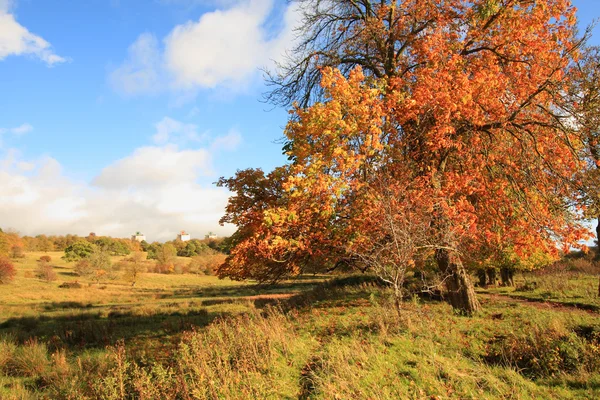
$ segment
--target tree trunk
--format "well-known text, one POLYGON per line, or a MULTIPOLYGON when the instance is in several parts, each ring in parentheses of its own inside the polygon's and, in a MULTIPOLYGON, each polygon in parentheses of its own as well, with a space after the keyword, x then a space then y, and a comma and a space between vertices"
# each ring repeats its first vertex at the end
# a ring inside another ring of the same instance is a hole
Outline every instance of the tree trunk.
POLYGON ((598 247, 599 251, 600 249, 600 216, 598 216, 597 219, 597 224, 598 224, 596 228, 596 240, 598 247))
POLYGON ((500 271, 501 276, 502 286, 514 286, 514 269, 512 268, 506 267, 502 267, 500 271))
POLYGON ((488 268, 486 271, 488 278, 488 285, 496 286, 496 269, 494 268, 488 268))
POLYGON ((485 288, 487 283, 487 277, 485 269, 481 268, 477 270, 477 276, 479 281, 478 284, 481 287, 485 288))
POLYGON ((448 299, 453 308, 467 315, 471 315, 479 311, 481 307, 476 297, 474 287, 469 276, 460 259, 456 257, 451 259, 450 253, 444 249, 436 250, 436 259, 438 266, 444 275, 446 286, 448 299))

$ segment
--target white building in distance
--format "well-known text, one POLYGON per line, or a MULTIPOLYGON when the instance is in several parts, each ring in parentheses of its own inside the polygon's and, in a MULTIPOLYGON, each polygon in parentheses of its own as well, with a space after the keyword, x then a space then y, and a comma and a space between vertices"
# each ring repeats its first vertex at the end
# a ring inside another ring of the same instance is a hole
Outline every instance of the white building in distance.
POLYGON ((131 239, 132 241, 136 241, 141 242, 146 240, 146 239, 145 235, 139 232, 136 232, 136 234, 132 235, 131 239))
POLYGON ((188 241, 192 238, 191 237, 190 234, 186 233, 185 231, 181 231, 177 236, 177 239, 183 241, 183 242, 188 241))
POLYGON ((217 234, 213 233, 214 232, 209 232, 209 233, 205 235, 205 239, 216 239, 218 238, 217 234))

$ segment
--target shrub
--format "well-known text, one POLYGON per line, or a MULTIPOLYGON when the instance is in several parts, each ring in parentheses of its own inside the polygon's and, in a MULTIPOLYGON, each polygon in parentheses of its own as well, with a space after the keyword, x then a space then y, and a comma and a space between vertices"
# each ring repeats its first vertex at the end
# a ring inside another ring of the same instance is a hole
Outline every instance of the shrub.
POLYGON ((38 265, 36 272, 37 277, 47 282, 51 282, 56 280, 57 279, 57 275, 54 271, 52 265, 45 261, 40 261, 39 260, 38 265))
POLYGON ((93 274, 94 270, 93 266, 89 260, 87 259, 83 259, 79 261, 78 261, 76 265, 75 266, 75 273, 80 276, 85 277, 91 276, 93 274))
POLYGON ((51 262, 52 259, 51 256, 47 255, 44 255, 40 257, 39 261, 51 262))
POLYGON ((4 284, 9 282, 13 280, 15 276, 16 272, 13 264, 8 258, 4 257, 0 257, 0 284, 4 284))

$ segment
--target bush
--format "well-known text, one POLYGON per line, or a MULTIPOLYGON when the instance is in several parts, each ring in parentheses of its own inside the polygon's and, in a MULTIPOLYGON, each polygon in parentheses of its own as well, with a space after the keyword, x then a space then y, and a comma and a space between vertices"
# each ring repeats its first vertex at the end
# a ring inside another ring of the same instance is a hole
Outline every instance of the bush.
POLYGON ((57 275, 54 271, 52 265, 45 261, 40 261, 39 263, 38 261, 38 266, 36 272, 37 277, 47 282, 51 282, 56 280, 57 279, 57 275))
POLYGON ((51 262, 52 258, 48 255, 44 255, 40 257, 39 261, 51 262))
POLYGON ((4 257, 0 257, 0 284, 4 284, 9 282, 13 280, 15 276, 16 272, 13 264, 8 258, 4 257))

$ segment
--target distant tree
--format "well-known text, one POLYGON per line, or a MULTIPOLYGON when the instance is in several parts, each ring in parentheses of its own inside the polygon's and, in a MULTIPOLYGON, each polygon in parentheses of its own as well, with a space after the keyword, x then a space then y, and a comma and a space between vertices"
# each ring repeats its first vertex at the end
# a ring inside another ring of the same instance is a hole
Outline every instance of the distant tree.
POLYGON ((111 255, 117 256, 120 255, 128 255, 131 251, 128 245, 127 245, 122 241, 120 239, 116 239, 108 237, 100 237, 95 240, 94 243, 97 247, 107 252, 111 255))
POLYGON ((203 254, 192 257, 187 269, 191 273, 207 275, 214 275, 219 267, 226 260, 226 255, 222 253, 210 249, 203 254))
POLYGON ((36 238, 38 242, 37 246, 39 250, 45 252, 52 251, 54 248, 53 242, 45 235, 37 235, 36 238))
POLYGON ((176 250, 174 246, 169 243, 164 244, 166 245, 161 246, 156 255, 156 268, 157 272, 164 273, 170 273, 174 271, 176 258, 176 250))
POLYGON ((164 245, 158 242, 153 242, 147 246, 146 250, 148 259, 157 259, 158 254, 161 250, 163 246, 164 245))
POLYGON ((49 283, 57 279, 57 275, 52 266, 49 262, 45 261, 39 261, 37 267, 36 272, 36 276, 41 279, 49 283))
POLYGON ((0 284, 5 284, 13 280, 16 274, 15 268, 10 259, 4 256, 0 256, 0 284))
POLYGON ((147 252, 150 245, 146 240, 142 240, 140 243, 142 251, 147 252))
POLYGON ((25 256, 24 251, 22 246, 18 245, 14 245, 11 249, 11 258, 17 259, 18 258, 24 258, 25 256))
POLYGON ((95 245, 84 240, 79 240, 65 248, 65 254, 62 258, 68 261, 77 261, 83 259, 88 258, 94 253, 96 249, 95 245))
POLYGON ((109 253, 96 247, 86 258, 83 258, 78 261, 75 267, 75 272, 79 275, 93 280, 97 282, 104 278, 115 279, 116 275, 109 253))
POLYGON ((147 271, 146 258, 142 252, 136 251, 132 255, 121 262, 123 270, 125 271, 124 278, 131 282, 133 288, 141 274, 147 271))

